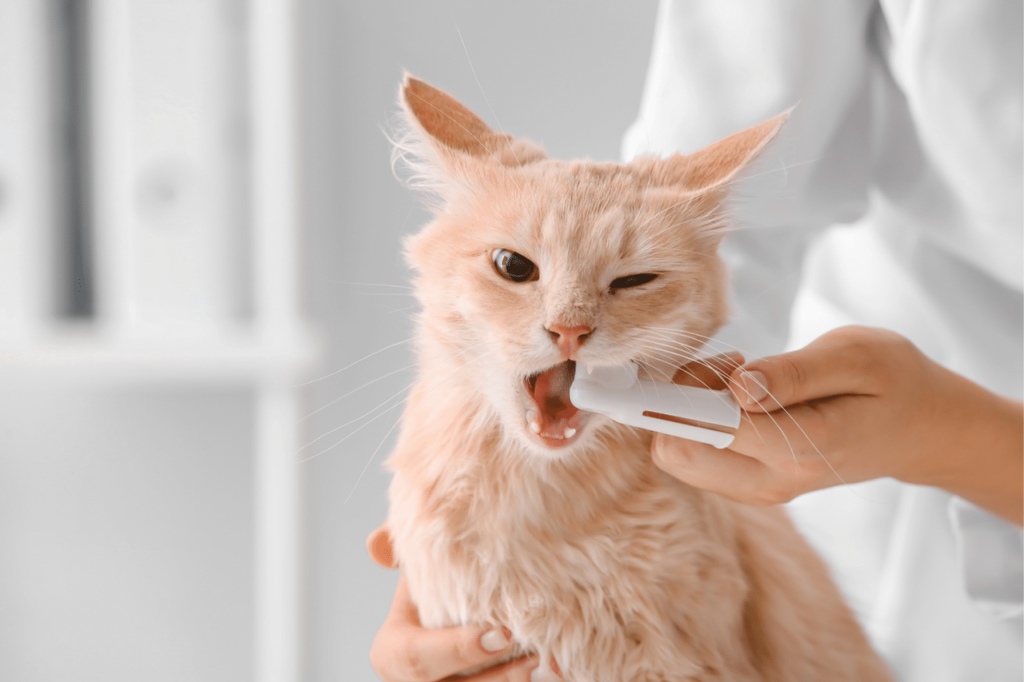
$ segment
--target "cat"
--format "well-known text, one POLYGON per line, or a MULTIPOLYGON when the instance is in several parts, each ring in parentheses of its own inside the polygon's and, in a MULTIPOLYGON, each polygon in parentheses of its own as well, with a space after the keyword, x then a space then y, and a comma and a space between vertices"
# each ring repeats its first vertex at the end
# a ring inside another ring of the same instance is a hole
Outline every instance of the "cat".
POLYGON ((654 376, 684 364, 727 319, 727 274, 716 248, 730 226, 726 204, 732 182, 761 152, 785 122, 786 113, 685 156, 639 158, 629 163, 551 160, 537 144, 494 131, 453 97, 407 74, 399 95, 408 130, 394 152, 412 168, 411 182, 434 196, 433 221, 405 242, 421 312, 417 319, 418 383, 412 388, 388 467, 393 473, 387 531, 425 628, 470 623, 506 626, 516 644, 508 658, 535 652, 545 664, 553 657, 567 682, 640 681, 891 680, 820 561, 779 507, 748 507, 683 484, 655 467, 650 454, 651 433, 575 409, 567 395, 576 368, 637 362, 654 376))

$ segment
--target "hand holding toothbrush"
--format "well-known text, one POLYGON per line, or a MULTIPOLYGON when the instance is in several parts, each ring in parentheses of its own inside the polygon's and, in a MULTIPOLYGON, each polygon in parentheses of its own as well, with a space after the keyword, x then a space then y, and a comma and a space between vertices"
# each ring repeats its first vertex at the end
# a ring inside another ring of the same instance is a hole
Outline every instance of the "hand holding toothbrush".
MULTIPOLYGON (((930 360, 903 336, 882 329, 847 327, 829 332, 799 351, 757 360, 731 370, 726 381, 717 372, 694 363, 677 373, 677 383, 693 383, 692 375, 712 388, 728 388, 744 411, 742 422, 727 450, 658 433, 652 444, 653 461, 662 469, 685 482, 748 504, 765 505, 787 502, 799 494, 840 484, 891 476, 905 482, 943 488, 1020 525, 1024 500, 1024 408, 1021 403, 991 392, 930 360)), ((728 371, 742 360, 734 356, 714 361, 728 371)))

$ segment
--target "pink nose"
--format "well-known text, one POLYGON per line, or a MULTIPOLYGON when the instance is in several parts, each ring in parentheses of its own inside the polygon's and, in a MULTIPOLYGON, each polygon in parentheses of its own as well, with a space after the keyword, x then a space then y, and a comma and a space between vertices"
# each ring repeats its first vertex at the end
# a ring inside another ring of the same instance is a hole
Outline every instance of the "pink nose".
POLYGON ((547 329, 553 341, 567 360, 574 359, 577 352, 581 346, 593 331, 592 327, 586 326, 569 327, 556 324, 547 329))

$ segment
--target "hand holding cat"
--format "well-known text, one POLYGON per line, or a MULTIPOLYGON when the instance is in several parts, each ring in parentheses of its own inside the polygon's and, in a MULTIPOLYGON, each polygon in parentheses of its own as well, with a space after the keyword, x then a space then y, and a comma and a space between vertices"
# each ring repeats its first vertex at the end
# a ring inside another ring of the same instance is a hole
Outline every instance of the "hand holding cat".
MULTIPOLYGON (((511 645, 507 631, 483 626, 467 626, 438 629, 422 628, 415 605, 411 601, 407 584, 403 575, 399 581, 388 616, 376 635, 370 654, 372 665, 384 682, 432 682, 444 679, 471 668, 489 663, 506 654, 511 645)), ((468 677, 460 677, 461 682, 526 682, 535 678, 532 672, 538 665, 537 657, 524 657, 468 677)), ((386 568, 395 568, 390 538, 386 529, 381 527, 369 536, 367 548, 373 561, 386 568)))
MULTIPOLYGON (((746 412, 733 444, 726 450, 657 433, 651 448, 656 465, 684 482, 748 504, 765 505, 786 502, 803 493, 827 487, 885 477, 943 488, 1020 525, 1022 521, 1024 458, 1022 403, 999 396, 933 362, 904 337, 887 330, 849 326, 824 335, 801 350, 751 362, 730 372, 727 385, 746 412)), ((724 388, 727 383, 719 379, 716 388, 724 388)))

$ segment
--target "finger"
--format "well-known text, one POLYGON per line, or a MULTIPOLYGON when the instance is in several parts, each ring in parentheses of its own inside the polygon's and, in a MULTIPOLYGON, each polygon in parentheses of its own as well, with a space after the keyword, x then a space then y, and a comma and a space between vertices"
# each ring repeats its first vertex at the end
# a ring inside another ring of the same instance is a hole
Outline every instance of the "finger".
POLYGON ((831 340, 824 337, 819 341, 799 350, 753 361, 733 371, 729 381, 729 387, 738 403, 749 411, 765 412, 807 401, 843 395, 872 393, 872 383, 878 368, 870 349, 861 344, 831 340))
POLYGON ((369 554, 372 560, 379 565, 385 568, 397 568, 397 564, 394 559, 392 545, 389 532, 386 526, 381 526, 369 535, 366 542, 366 546, 369 554))
POLYGON ((793 405, 770 412, 748 412, 744 414, 729 449, 765 462, 780 458, 789 459, 794 455, 804 455, 828 447, 834 436, 831 432, 838 428, 847 433, 847 426, 859 424, 862 420, 860 403, 870 398, 864 396, 839 396, 834 398, 793 405))
POLYGON ((656 465, 674 477, 695 487, 721 494, 732 499, 750 503, 762 502, 763 491, 773 488, 770 469, 762 462, 731 450, 714 448, 714 446, 656 433, 652 442, 652 456, 656 465))
POLYGON ((516 659, 508 663, 489 669, 472 676, 451 678, 453 682, 510 682, 539 682, 531 674, 538 664, 538 658, 533 656, 516 659))
POLYGON ((441 679, 493 661, 508 653, 511 648, 511 633, 505 628, 494 628, 475 626, 462 626, 440 629, 418 629, 410 633, 401 657, 396 658, 396 665, 407 668, 402 672, 406 679, 428 681, 441 679))
POLYGON ((678 370, 673 377, 673 383, 681 385, 720 390, 726 388, 726 380, 744 361, 743 355, 738 352, 731 352, 689 363, 678 370))
POLYGON ((401 575, 388 617, 378 633, 371 650, 371 660, 379 675, 385 680, 432 681, 490 662, 508 653, 511 646, 511 633, 508 629, 483 626, 461 626, 438 629, 425 629, 421 627, 418 612, 410 597, 406 578, 401 575))

